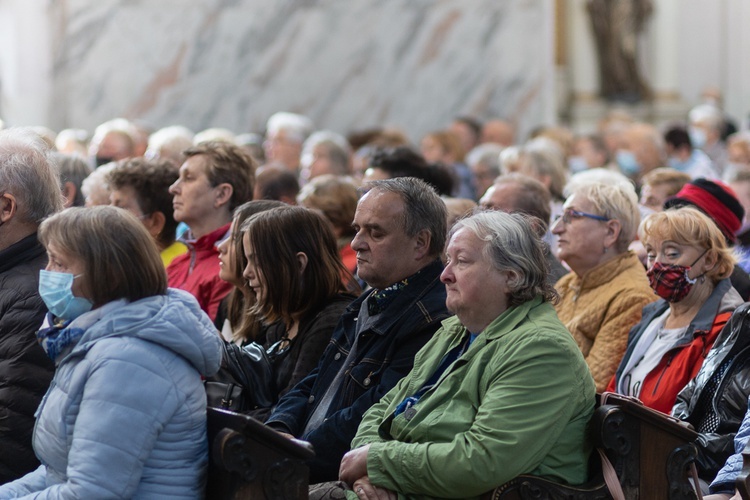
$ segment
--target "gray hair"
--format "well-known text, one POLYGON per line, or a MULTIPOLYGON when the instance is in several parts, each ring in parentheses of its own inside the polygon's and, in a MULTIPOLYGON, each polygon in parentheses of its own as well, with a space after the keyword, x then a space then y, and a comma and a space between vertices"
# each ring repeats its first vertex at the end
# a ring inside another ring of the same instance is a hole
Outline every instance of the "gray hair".
POLYGON ((11 128, 0 132, 0 193, 10 193, 17 199, 19 221, 38 224, 48 216, 61 210, 63 206, 63 202, 57 166, 49 160, 47 146, 39 136, 29 129, 19 128, 11 128))
POLYGON ((349 172, 350 159, 352 153, 351 148, 346 138, 341 135, 331 131, 324 130, 315 132, 306 139, 303 145, 301 156, 303 165, 309 166, 312 162, 313 151, 316 146, 320 146, 324 147, 332 165, 336 168, 336 173, 343 176, 349 172))
POLYGON ((409 177, 394 178, 369 182, 364 186, 372 191, 389 192, 399 195, 404 203, 403 227, 405 232, 409 237, 415 237, 421 230, 426 230, 431 234, 429 251, 431 255, 438 256, 442 253, 445 245, 447 233, 447 210, 445 204, 437 194, 433 187, 420 179, 409 177))
POLYGON ((149 137, 146 157, 153 158, 166 159, 172 161, 177 164, 181 164, 184 159, 183 151, 191 147, 195 136, 191 130, 183 126, 177 125, 162 128, 153 133, 149 137))
POLYGON ((311 133, 313 129, 313 123, 308 117, 298 114, 286 112, 277 112, 270 117, 267 122, 267 127, 266 136, 274 135, 283 129, 288 139, 299 143, 303 143, 311 133))
POLYGON ((484 242, 483 255, 498 271, 508 271, 512 276, 507 283, 511 291, 509 295, 509 305, 516 306, 541 296, 545 301, 555 303, 558 299, 558 295, 554 288, 548 281, 549 267, 545 254, 545 244, 534 229, 531 219, 523 214, 487 210, 478 212, 468 217, 460 220, 451 228, 450 237, 462 228, 471 231, 477 238, 484 242))
POLYGON ((478 164, 482 164, 497 176, 500 175, 500 153, 505 149, 501 145, 493 143, 485 143, 477 146, 470 151, 466 157, 466 163, 472 167, 478 164))
POLYGON ((54 152, 50 154, 50 159, 58 166, 60 178, 60 183, 64 186, 66 182, 71 182, 76 188, 76 193, 73 201, 72 206, 83 206, 85 201, 81 188, 84 179, 88 177, 93 171, 90 165, 80 156, 54 152))

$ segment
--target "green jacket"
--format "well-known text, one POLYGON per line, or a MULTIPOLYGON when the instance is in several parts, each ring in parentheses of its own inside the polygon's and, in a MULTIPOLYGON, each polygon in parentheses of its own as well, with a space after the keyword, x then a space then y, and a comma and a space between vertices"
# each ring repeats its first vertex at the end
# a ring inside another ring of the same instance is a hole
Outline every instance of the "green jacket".
MULTIPOLYGON (((467 351, 442 374, 435 387, 425 393, 415 407, 411 421, 403 413, 394 419, 388 418, 401 401, 417 392, 437 369, 444 355, 464 339, 467 332, 456 317, 445 320, 441 328, 416 356, 413 370, 366 413, 351 448, 372 444, 368 454, 368 475, 373 484, 399 492, 399 498, 413 499, 434 498, 475 498, 521 474, 534 474, 573 484, 585 483, 590 449, 586 431, 595 403, 595 385, 582 355, 571 335, 558 319, 553 307, 537 298, 506 311, 493 321, 476 339, 467 351)), ((352 491, 349 498, 357 498, 352 491)))

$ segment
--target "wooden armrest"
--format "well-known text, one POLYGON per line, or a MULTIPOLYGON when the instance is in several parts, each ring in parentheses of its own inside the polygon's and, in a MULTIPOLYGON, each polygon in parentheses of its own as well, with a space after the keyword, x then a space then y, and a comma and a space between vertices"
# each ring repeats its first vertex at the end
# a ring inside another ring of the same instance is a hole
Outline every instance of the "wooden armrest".
POLYGON ((230 429, 244 435, 253 436, 253 440, 261 444, 278 450, 296 459, 305 460, 312 459, 315 455, 312 445, 305 441, 294 439, 289 439, 257 420, 249 416, 217 408, 208 408, 209 424, 209 439, 223 429, 230 429))

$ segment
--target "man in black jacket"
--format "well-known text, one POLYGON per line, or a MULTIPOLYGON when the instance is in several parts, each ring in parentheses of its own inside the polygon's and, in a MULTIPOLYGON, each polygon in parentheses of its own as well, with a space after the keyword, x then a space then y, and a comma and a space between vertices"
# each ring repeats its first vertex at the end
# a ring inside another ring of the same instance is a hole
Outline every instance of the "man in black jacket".
POLYGON ((310 464, 310 483, 337 480, 340 460, 347 451, 365 412, 411 370, 416 352, 426 343, 449 315, 445 305, 446 291, 439 278, 443 268, 440 258, 446 238, 446 207, 429 184, 414 178, 402 177, 374 182, 364 186, 372 188, 359 202, 353 224, 356 234, 351 245, 357 253, 358 274, 371 288, 346 308, 317 367, 280 400, 267 423, 277 430, 312 443, 317 454, 310 464))
POLYGON ((31 437, 34 423, 34 413, 52 378, 54 366, 38 343, 35 334, 42 322, 46 308, 38 293, 39 270, 46 266, 47 260, 44 248, 37 240, 38 225, 45 218, 61 209, 63 202, 57 170, 48 159, 45 147, 39 138, 30 132, 17 129, 8 129, 0 133, 0 484, 16 479, 35 469, 39 464, 32 449, 31 437))

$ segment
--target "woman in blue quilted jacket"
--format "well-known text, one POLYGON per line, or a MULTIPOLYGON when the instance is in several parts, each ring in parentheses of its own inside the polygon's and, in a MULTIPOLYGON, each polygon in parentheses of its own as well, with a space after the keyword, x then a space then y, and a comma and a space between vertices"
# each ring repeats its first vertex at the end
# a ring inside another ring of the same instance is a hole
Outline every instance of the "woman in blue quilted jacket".
POLYGON ((106 207, 72 208, 50 217, 40 226, 39 237, 49 256, 49 266, 40 272, 39 292, 50 311, 36 336, 56 366, 55 377, 38 409, 32 447, 42 464, 36 471, 0 487, 0 498, 172 498, 195 499, 202 497, 207 464, 206 403, 200 375, 211 375, 219 369, 222 342, 196 300, 186 292, 168 289, 165 271, 152 238, 136 218, 120 208, 106 207))

